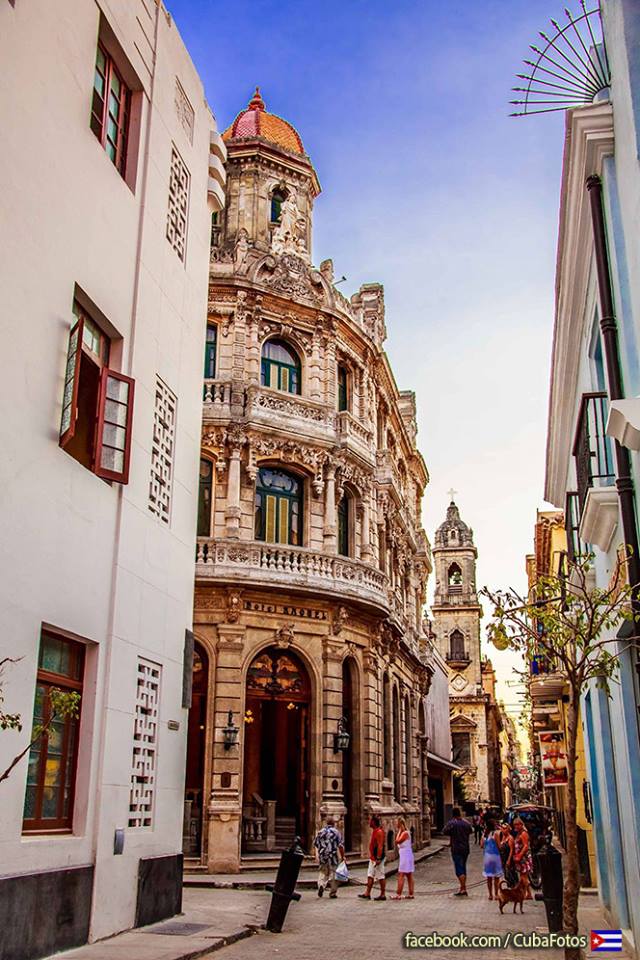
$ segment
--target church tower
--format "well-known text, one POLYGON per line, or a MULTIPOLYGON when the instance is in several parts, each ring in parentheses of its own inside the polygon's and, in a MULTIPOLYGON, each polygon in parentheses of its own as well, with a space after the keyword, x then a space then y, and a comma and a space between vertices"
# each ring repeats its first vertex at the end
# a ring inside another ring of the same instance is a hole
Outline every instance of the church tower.
POLYGON ((447 510, 446 518, 436 532, 433 552, 436 580, 434 601, 432 607, 434 631, 437 647, 449 666, 449 703, 454 762, 464 769, 465 796, 468 801, 483 802, 491 799, 488 778, 487 737, 487 722, 488 696, 483 691, 480 639, 480 622, 482 610, 477 598, 476 577, 477 548, 474 543, 472 529, 461 519, 458 506, 452 499, 447 510))

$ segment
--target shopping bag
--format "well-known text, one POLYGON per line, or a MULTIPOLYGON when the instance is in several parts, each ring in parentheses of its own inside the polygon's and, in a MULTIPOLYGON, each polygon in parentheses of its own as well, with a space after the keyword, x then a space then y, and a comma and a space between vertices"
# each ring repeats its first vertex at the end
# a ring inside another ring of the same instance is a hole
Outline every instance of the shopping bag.
POLYGON ((336 879, 342 882, 347 882, 349 878, 348 868, 346 863, 344 860, 336 867, 336 879))

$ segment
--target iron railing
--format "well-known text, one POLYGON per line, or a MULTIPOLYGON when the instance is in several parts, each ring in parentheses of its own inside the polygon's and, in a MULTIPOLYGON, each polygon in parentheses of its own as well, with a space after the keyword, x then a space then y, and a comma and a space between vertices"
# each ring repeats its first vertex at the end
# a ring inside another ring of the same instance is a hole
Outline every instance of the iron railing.
POLYGON ((579 530, 581 518, 581 514, 578 493, 575 491, 570 491, 566 493, 565 506, 565 526, 567 541, 567 554, 570 563, 574 562, 583 552, 583 548, 579 536, 579 530))
POLYGON ((603 392, 583 393, 578 419, 573 451, 576 468, 578 501, 581 515, 589 488, 595 484, 599 486, 612 484, 615 479, 611 441, 605 434, 605 428, 607 417, 607 394, 603 392))

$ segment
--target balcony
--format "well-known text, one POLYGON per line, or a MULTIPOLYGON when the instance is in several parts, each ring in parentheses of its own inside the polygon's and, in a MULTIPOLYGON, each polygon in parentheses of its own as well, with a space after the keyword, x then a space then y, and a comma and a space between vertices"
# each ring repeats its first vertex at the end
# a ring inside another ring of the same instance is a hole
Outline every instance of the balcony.
POLYGON ((463 667, 467 665, 472 661, 467 651, 463 649, 451 649, 446 652, 445 657, 448 664, 454 664, 463 667))
POLYGON ((578 420, 573 451, 576 467, 578 504, 580 509, 579 539, 587 543, 594 544, 605 552, 609 550, 618 520, 618 500, 615 485, 615 473, 611 440, 605 433, 608 400, 605 392, 583 394, 578 420))
POLYGON ((350 448, 354 453, 372 464, 376 463, 376 455, 373 443, 373 432, 369 429, 348 411, 341 411, 336 416, 336 429, 340 442, 350 448))
POLYGON ((196 558, 196 579, 201 580, 215 578, 223 582, 233 582, 245 585, 276 587, 294 591, 325 594, 330 597, 339 597, 361 602, 384 614, 389 615, 388 582, 386 575, 376 568, 358 561, 314 551, 307 548, 254 541, 247 542, 198 538, 196 558))
POLYGON ((231 419, 231 382, 213 379, 205 379, 203 383, 203 420, 226 420, 231 419))
POLYGON ((247 388, 245 414, 248 421, 266 426, 272 429, 280 429, 309 438, 324 439, 333 439, 335 427, 335 412, 325 404, 299 395, 254 385, 247 388))

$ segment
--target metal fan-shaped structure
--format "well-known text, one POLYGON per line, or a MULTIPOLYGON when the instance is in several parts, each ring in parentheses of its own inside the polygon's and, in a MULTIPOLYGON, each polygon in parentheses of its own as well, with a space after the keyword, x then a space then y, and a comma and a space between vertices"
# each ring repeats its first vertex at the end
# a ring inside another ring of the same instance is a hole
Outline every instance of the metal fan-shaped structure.
POLYGON ((551 18, 554 33, 539 32, 545 46, 530 45, 537 59, 524 61, 530 73, 517 75, 519 79, 526 81, 528 85, 511 88, 516 92, 524 94, 523 99, 511 100, 511 104, 523 108, 510 115, 515 117, 563 110, 592 103, 610 84, 610 68, 603 36, 599 4, 588 10, 586 0, 580 0, 582 13, 576 17, 566 8, 567 23, 563 25, 551 18))

